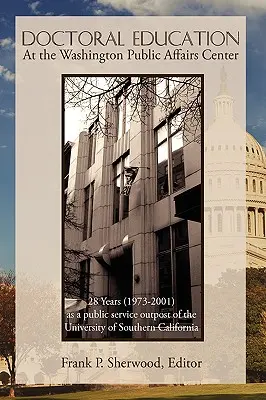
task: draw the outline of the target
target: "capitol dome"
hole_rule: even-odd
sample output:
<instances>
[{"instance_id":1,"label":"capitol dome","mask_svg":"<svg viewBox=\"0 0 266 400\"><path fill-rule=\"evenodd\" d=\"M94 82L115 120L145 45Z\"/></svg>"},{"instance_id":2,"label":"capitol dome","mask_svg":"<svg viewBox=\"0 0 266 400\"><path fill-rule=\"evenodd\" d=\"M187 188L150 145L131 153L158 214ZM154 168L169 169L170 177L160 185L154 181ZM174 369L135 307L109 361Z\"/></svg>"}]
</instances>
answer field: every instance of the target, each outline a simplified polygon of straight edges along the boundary
<instances>
[{"instance_id":1,"label":"capitol dome","mask_svg":"<svg viewBox=\"0 0 266 400\"><path fill-rule=\"evenodd\" d=\"M266 158L265 153L261 146L251 134L247 132L246 137L246 148L247 166L247 170L249 165L257 166L260 168L265 169L266 167Z\"/></svg>"},{"instance_id":2,"label":"capitol dome","mask_svg":"<svg viewBox=\"0 0 266 400\"><path fill-rule=\"evenodd\" d=\"M247 261L249 267L266 267L266 158L264 150L261 146L251 134L247 133L246 136L246 191L247 213Z\"/></svg>"}]
</instances>

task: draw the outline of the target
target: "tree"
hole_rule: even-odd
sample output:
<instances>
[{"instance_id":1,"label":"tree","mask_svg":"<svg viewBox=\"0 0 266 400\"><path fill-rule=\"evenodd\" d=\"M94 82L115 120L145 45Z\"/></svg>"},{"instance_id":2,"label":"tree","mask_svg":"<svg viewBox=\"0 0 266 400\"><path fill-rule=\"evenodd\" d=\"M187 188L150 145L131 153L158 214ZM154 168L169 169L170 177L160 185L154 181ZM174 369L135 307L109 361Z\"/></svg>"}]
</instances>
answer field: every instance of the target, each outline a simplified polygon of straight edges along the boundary
<instances>
[{"instance_id":1,"label":"tree","mask_svg":"<svg viewBox=\"0 0 266 400\"><path fill-rule=\"evenodd\" d=\"M15 349L15 277L14 272L0 272L0 279L0 356L4 358L6 362L10 376L10 397L15 397L15 390L16 372L18 368L18 377L21 381L22 375L26 376L21 367L21 363L26 360L32 349L37 355L47 354L48 351L53 351L57 346L57 333L60 329L60 321L57 321L56 315L56 311L60 305L58 301L55 288L50 284L43 284L32 278L32 282L26 278L20 279L20 288L23 288L23 315L18 315L20 324L19 325L20 329L17 333L18 338L18 347ZM52 329L47 331L47 327L45 323L39 319L39 314L46 315L50 325L54 327L58 324L58 329ZM45 333L46 339L45 343L39 338L43 338Z\"/></svg>"},{"instance_id":2,"label":"tree","mask_svg":"<svg viewBox=\"0 0 266 400\"><path fill-rule=\"evenodd\" d=\"M266 304L266 268L247 268L247 301L246 305L247 325L247 377L248 381L262 382L266 380Z\"/></svg>"},{"instance_id":3,"label":"tree","mask_svg":"<svg viewBox=\"0 0 266 400\"><path fill-rule=\"evenodd\" d=\"M65 297L74 298L80 298L81 288L80 282L82 277L82 273L85 274L76 266L85 259L88 259L90 256L88 251L79 249L69 245L65 241L64 248L64 293ZM70 201L66 201L65 210L64 222L65 226L65 230L67 229L79 231L83 230L83 224L78 221L76 211L77 207L74 200Z\"/></svg>"},{"instance_id":4,"label":"tree","mask_svg":"<svg viewBox=\"0 0 266 400\"><path fill-rule=\"evenodd\" d=\"M156 77L148 77L142 76L129 78L124 76L110 77L100 77L90 76L72 77L65 77L65 107L79 107L84 110L86 110L88 122L94 122L98 117L99 121L98 127L101 133L108 135L113 126L113 122L111 122L105 112L107 104L111 105L115 111L119 110L120 102L124 96L127 100L127 117L130 121L135 120L140 121L145 123L145 118L150 115L151 110L151 106L157 104L160 108L162 113L167 116L176 111L177 104L181 105L179 112L178 124L182 124L184 135L189 135L189 140L199 140L202 117L202 78L198 76Z\"/></svg>"},{"instance_id":5,"label":"tree","mask_svg":"<svg viewBox=\"0 0 266 400\"><path fill-rule=\"evenodd\" d=\"M55 376L56 376L57 372L60 367L60 363L58 362L59 358L59 355L57 354L49 354L46 356L47 357L42 359L42 367L41 369L43 373L49 377L49 384L51 387L52 383L52 377Z\"/></svg>"},{"instance_id":6,"label":"tree","mask_svg":"<svg viewBox=\"0 0 266 400\"><path fill-rule=\"evenodd\" d=\"M206 284L204 294L205 298L213 299L211 307L206 306L204 311L206 320L211 321L212 327L212 335L205 338L208 345L208 352L212 355L209 359L209 377L225 380L229 383L235 382L239 377L240 370L244 373L244 359L243 355L244 339L244 303L244 298L239 294L244 292L245 269L239 269L229 268L222 272L218 281L215 285ZM224 352L219 345L221 342L223 347ZM224 332L231 332L228 335Z\"/></svg>"},{"instance_id":7,"label":"tree","mask_svg":"<svg viewBox=\"0 0 266 400\"><path fill-rule=\"evenodd\" d=\"M1 303L0 312L0 355L5 359L8 369L10 376L10 381L11 385L10 392L10 397L14 397L15 373L15 277L13 272L1 272L0 277L0 305Z\"/></svg>"},{"instance_id":8,"label":"tree","mask_svg":"<svg viewBox=\"0 0 266 400\"><path fill-rule=\"evenodd\" d=\"M7 385L8 384L10 380L10 376L7 372L3 371L0 374L0 381L1 381L3 385Z\"/></svg>"},{"instance_id":9,"label":"tree","mask_svg":"<svg viewBox=\"0 0 266 400\"><path fill-rule=\"evenodd\" d=\"M17 295L17 300L18 314L16 320L18 328L16 332L16 384L23 384L26 380L32 383L33 378L32 373L37 373L42 359L50 355L59 353L61 348L61 344L58 340L58 334L61 328L61 322L58 318L58 313L61 303L61 298L58 294L58 289L52 281L48 281L40 280L40 278L32 273L28 276L26 272L19 276ZM36 267L38 271L38 264Z\"/></svg>"}]
</instances>

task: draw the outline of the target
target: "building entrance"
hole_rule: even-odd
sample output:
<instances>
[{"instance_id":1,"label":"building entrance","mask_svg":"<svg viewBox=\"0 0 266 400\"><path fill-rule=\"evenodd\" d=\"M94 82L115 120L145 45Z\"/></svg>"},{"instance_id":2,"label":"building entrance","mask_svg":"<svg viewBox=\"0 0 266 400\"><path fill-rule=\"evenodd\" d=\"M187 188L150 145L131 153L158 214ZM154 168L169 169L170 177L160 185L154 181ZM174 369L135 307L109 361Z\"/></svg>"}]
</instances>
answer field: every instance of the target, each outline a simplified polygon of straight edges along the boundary
<instances>
[{"instance_id":1,"label":"building entrance","mask_svg":"<svg viewBox=\"0 0 266 400\"><path fill-rule=\"evenodd\" d=\"M110 318L108 322L109 324L118 323L118 328L115 332L110 332L110 337L123 338L132 338L132 332L123 327L132 327L132 318L127 318L126 313L132 311L132 307L127 301L125 306L124 298L132 298L133 294L133 271L132 248L124 250L123 254L118 256L111 259L111 266L109 276L109 293L110 299L119 300L119 305L111 306L109 308L109 313L121 313L122 317L116 319ZM121 330L118 329L120 325Z\"/></svg>"}]
</instances>

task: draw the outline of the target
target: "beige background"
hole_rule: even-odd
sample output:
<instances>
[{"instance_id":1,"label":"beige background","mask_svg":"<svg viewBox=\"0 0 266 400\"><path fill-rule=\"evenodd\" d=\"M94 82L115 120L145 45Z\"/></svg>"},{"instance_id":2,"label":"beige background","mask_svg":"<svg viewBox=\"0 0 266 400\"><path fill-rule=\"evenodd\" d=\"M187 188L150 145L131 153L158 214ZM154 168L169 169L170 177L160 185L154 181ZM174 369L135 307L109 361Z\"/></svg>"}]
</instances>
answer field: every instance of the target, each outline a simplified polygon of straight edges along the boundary
<instances>
[{"instance_id":1,"label":"beige background","mask_svg":"<svg viewBox=\"0 0 266 400\"><path fill-rule=\"evenodd\" d=\"M47 374L53 383L72 383L76 382L131 383L212 382L245 383L245 230L229 237L205 235L205 341L201 343L128 343L118 342L113 345L107 342L89 343L78 343L78 347L61 341L61 134L61 74L156 74L204 74L205 78L205 172L205 209L225 206L229 201L239 208L245 207L245 104L246 100L245 75L245 17L22 17L18 17L16 31L16 246L17 306L17 367L18 377L25 372L29 383L34 383L34 376L41 370L41 362L48 358ZM204 30L240 31L240 46L211 48L215 51L231 51L241 53L237 61L205 61L201 58L197 61L111 61L101 64L96 61L63 61L59 56L56 61L22 60L26 49L21 46L21 31L90 30L99 30L103 32L116 31L118 27L124 37L130 37L133 30L179 30L183 31ZM114 347L119 359L155 359L160 356L166 366L168 357L184 357L191 360L203 360L202 370L163 368L159 370L125 369L85 369L81 371L61 369L61 357L67 356L74 360L77 350L92 359L99 355L106 359L113 354ZM212 124L215 117L213 100L220 90L220 72L224 65L227 74L228 92L234 99L235 123L222 119ZM217 169L223 172L223 178L239 176L241 185L237 193L229 183L217 191L211 191L206 184L208 178ZM228 154L221 153L220 159L209 149L221 143L244 150ZM39 53L42 49L37 46L31 46L30 50ZM58 48L51 45L46 50L58 52ZM201 52L204 48L198 49L196 45L190 50ZM114 51L111 45L107 51Z\"/></svg>"}]
</instances>

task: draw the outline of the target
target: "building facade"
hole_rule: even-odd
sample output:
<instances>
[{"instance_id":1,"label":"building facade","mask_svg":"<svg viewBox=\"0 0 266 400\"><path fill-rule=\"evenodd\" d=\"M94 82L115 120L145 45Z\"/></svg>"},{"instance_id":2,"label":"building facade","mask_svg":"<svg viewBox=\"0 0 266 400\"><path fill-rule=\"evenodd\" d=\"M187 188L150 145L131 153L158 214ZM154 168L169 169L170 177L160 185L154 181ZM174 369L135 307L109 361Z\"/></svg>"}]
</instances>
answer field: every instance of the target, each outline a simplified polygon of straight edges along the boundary
<instances>
[{"instance_id":1,"label":"building facade","mask_svg":"<svg viewBox=\"0 0 266 400\"><path fill-rule=\"evenodd\" d=\"M209 126L205 133L205 144L204 149L205 167L204 171L205 179L205 200L204 204L205 212L204 216L206 247L205 255L213 271L211 282L217 280L225 268L237 270L241 267L242 263L246 262L247 267L266 267L265 207L266 203L266 157L263 149L253 136L242 129L235 120L234 109L234 99L229 93L227 86L227 76L223 69L221 75L220 89L214 100L214 106L215 114L213 123ZM246 261L244 261L241 254L246 244ZM232 261L228 260L229 255Z\"/></svg>"},{"instance_id":2,"label":"building facade","mask_svg":"<svg viewBox=\"0 0 266 400\"><path fill-rule=\"evenodd\" d=\"M64 175L66 201L76 203L77 220L83 225L81 230L65 229L65 243L82 251L88 251L90 256L74 266L82 272L80 297L87 301L89 305L87 311L94 312L88 323L100 324L101 319L95 311L122 312L116 321L128 326L141 326L146 325L156 327L161 321L151 313L172 313L181 310L195 313L194 321L172 318L166 323L193 324L199 328L195 331L160 331L156 329L147 332L139 328L135 330L119 332L84 332L82 337L97 339L105 337L147 339L174 339L178 338L195 339L201 338L202 302L202 280L201 181L201 123L192 134L188 124L181 123L180 112L182 105L182 99L177 100L170 114L165 113L155 101L151 101L139 118L128 118L128 104L126 90L117 95L113 105L107 103L104 118L109 130L103 134L99 128L102 116L97 117L91 125L79 135L76 141L65 145L65 160L67 160ZM119 301L101 305L93 304L92 298L103 297ZM124 298L146 298L145 302L136 303L130 300L126 307L123 303ZM131 188L128 187L128 177L132 173L136 175ZM138 313L138 318L126 318L126 311ZM114 322L109 317L105 324L109 325Z\"/></svg>"},{"instance_id":3,"label":"building facade","mask_svg":"<svg viewBox=\"0 0 266 400\"><path fill-rule=\"evenodd\" d=\"M264 150L251 134L247 133L246 150L246 158L247 162L246 179L247 209L247 263L248 267L256 267L254 268L266 267L266 158Z\"/></svg>"}]
</instances>

